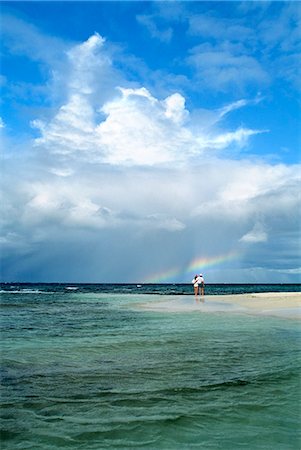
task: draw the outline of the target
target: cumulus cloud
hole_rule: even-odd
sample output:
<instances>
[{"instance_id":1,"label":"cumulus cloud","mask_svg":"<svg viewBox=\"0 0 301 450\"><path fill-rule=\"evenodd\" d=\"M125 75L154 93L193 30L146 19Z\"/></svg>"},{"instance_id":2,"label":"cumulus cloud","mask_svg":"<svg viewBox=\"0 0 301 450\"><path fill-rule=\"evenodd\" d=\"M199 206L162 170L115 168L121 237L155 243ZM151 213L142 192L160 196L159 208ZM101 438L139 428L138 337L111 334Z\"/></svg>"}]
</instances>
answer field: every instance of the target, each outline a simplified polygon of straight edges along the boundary
<instances>
[{"instance_id":1,"label":"cumulus cloud","mask_svg":"<svg viewBox=\"0 0 301 450\"><path fill-rule=\"evenodd\" d=\"M282 261L285 269L293 269L298 223L299 197L299 171L297 166L273 165L229 158L233 147L246 145L251 137L264 131L245 127L230 129L222 122L231 112L260 100L241 99L209 111L205 109L196 114L188 108L184 95L176 91L162 98L143 86L134 86L115 72L103 38L96 33L85 42L74 45L65 53L67 68L64 84L65 94L60 105L45 120L38 117L32 123L40 135L34 139L34 149L29 142L27 151L14 160L12 155L7 158L5 167L2 224L6 278L30 277L30 270L41 280L63 281L75 275L79 281L116 281L116 272L123 275L117 281L139 281L152 271L178 266L181 281L185 281L186 269L192 259L204 254L210 256L233 253L240 255L242 267L258 267L258 257L251 252L256 243L269 246L270 259L265 266L272 268L275 260ZM286 239L279 240L279 228ZM228 151L227 158L223 157L223 149Z\"/></svg>"},{"instance_id":2,"label":"cumulus cloud","mask_svg":"<svg viewBox=\"0 0 301 450\"><path fill-rule=\"evenodd\" d=\"M186 159L192 154L196 152L196 145L189 130L181 125L188 113L185 109L185 99L179 94L175 94L161 101L156 100L145 88L135 90L129 89L121 89L122 96L105 105L102 110L106 115L106 120L99 124L96 130L98 146L105 149L105 161L114 164L134 164L149 165L172 162Z\"/></svg>"},{"instance_id":3,"label":"cumulus cloud","mask_svg":"<svg viewBox=\"0 0 301 450\"><path fill-rule=\"evenodd\" d=\"M203 155L205 151L220 150L235 144L241 146L247 144L249 137L266 130L254 130L242 127L231 131L214 128L212 122L205 127L203 122L195 123L185 105L185 98L180 93L176 92L161 100L152 95L145 87L135 88L120 86L111 92L111 99L97 105L92 97L99 74L101 84L105 77L103 73L109 78L111 62L106 53L103 54L104 39L96 33L85 42L69 50L70 64L70 73L67 85L67 103L63 104L49 121L33 120L32 125L40 131L41 136L35 140L35 145L61 155L76 154L85 159L112 164L137 165L148 165L184 162ZM249 104L246 100L240 100L214 113L216 123L233 110Z\"/></svg>"},{"instance_id":4,"label":"cumulus cloud","mask_svg":"<svg viewBox=\"0 0 301 450\"><path fill-rule=\"evenodd\" d=\"M93 144L93 137L92 135L94 130L93 125L93 110L90 104L85 97L78 94L74 94L69 98L69 102L61 107L56 115L48 124L40 120L36 120L32 121L32 126L40 130L42 137L36 139L35 144L38 146L43 146L50 149L55 153L65 154L79 150L89 150Z\"/></svg>"},{"instance_id":5,"label":"cumulus cloud","mask_svg":"<svg viewBox=\"0 0 301 450\"><path fill-rule=\"evenodd\" d=\"M86 41L70 49L68 53L68 56L71 62L72 70L69 82L69 88L77 93L88 94L92 93L93 78L95 77L95 71L100 71L101 73L103 67L110 63L107 57L103 53L99 53L99 51L103 46L105 39L96 33Z\"/></svg>"}]
</instances>

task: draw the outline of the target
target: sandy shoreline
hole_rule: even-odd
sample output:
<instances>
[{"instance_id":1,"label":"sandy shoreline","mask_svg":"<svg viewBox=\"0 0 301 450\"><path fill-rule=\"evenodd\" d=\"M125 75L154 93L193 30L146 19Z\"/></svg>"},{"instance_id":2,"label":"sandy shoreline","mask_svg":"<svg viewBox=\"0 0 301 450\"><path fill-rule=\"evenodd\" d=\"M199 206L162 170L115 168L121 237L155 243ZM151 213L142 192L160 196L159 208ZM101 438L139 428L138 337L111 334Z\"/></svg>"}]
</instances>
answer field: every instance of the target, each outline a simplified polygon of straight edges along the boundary
<instances>
[{"instance_id":1,"label":"sandy shoreline","mask_svg":"<svg viewBox=\"0 0 301 450\"><path fill-rule=\"evenodd\" d=\"M184 296L169 296L157 302L152 302L140 304L138 308L147 310L167 312L185 312L194 311L205 312L236 313L258 315L276 316L286 318L301 320L301 293L297 292L282 292L278 293L273 292L269 293L258 293L246 294L224 295L210 295L203 298L199 297L197 300L192 296L182 295Z\"/></svg>"}]
</instances>

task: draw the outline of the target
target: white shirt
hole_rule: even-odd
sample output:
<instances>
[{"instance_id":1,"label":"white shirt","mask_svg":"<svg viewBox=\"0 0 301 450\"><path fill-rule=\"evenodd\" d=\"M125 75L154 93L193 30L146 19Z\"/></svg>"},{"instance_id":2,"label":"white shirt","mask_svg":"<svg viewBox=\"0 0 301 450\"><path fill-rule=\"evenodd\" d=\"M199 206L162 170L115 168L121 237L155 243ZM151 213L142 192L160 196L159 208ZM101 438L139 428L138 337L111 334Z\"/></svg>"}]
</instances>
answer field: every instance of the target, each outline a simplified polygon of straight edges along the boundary
<instances>
[{"instance_id":1,"label":"white shirt","mask_svg":"<svg viewBox=\"0 0 301 450\"><path fill-rule=\"evenodd\" d=\"M195 278L193 278L192 282L194 285L194 287L198 287L198 283L199 277Z\"/></svg>"}]
</instances>

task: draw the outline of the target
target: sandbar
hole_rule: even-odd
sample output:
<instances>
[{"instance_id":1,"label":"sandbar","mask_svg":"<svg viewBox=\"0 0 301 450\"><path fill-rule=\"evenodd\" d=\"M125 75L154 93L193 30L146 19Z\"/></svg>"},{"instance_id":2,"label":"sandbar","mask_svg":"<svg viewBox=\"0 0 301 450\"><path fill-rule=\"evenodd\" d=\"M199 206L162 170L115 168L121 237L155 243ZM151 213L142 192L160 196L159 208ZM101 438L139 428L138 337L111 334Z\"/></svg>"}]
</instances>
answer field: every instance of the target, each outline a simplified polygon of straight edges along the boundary
<instances>
[{"instance_id":1,"label":"sandbar","mask_svg":"<svg viewBox=\"0 0 301 450\"><path fill-rule=\"evenodd\" d=\"M165 312L187 312L222 313L234 313L258 315L275 316L285 318L301 320L301 292L271 292L269 293L259 293L226 295L206 295L197 299L193 296L182 295L172 296L163 296L164 298L157 301L148 302L137 305L140 309Z\"/></svg>"}]
</instances>

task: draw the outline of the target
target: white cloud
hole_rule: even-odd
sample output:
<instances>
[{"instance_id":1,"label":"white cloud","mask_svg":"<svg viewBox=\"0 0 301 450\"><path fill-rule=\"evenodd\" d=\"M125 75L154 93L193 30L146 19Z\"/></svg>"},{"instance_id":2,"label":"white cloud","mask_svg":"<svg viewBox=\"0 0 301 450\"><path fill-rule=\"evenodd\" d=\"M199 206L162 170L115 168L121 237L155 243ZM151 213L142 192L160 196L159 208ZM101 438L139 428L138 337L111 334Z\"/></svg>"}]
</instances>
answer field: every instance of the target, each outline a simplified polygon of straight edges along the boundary
<instances>
[{"instance_id":1,"label":"white cloud","mask_svg":"<svg viewBox=\"0 0 301 450\"><path fill-rule=\"evenodd\" d=\"M278 8L274 15L270 15L259 23L259 38L267 45L269 49L279 48L286 53L295 52L296 50L300 50L300 34L301 14L298 2L284 2L281 8Z\"/></svg>"},{"instance_id":2,"label":"white cloud","mask_svg":"<svg viewBox=\"0 0 301 450\"><path fill-rule=\"evenodd\" d=\"M136 19L141 25L145 26L148 31L152 37L160 40L160 41L168 43L172 39L173 33L173 31L171 27L167 27L165 26L163 30L159 28L155 17L151 15L137 15Z\"/></svg>"},{"instance_id":3,"label":"white cloud","mask_svg":"<svg viewBox=\"0 0 301 450\"><path fill-rule=\"evenodd\" d=\"M243 41L248 39L252 39L253 35L253 29L245 25L243 19L230 19L218 17L202 14L194 14L189 17L189 32L194 35L209 37L217 39L236 41Z\"/></svg>"},{"instance_id":4,"label":"white cloud","mask_svg":"<svg viewBox=\"0 0 301 450\"><path fill-rule=\"evenodd\" d=\"M248 200L282 190L285 186L289 187L291 182L294 185L298 183L299 177L298 171L295 166L273 165L249 163L240 163L240 169L237 173L235 178L232 179L224 189L222 193L222 200L230 201L241 200ZM280 201L282 197L279 197L278 201Z\"/></svg>"},{"instance_id":5,"label":"white cloud","mask_svg":"<svg viewBox=\"0 0 301 450\"><path fill-rule=\"evenodd\" d=\"M267 2L236 2L236 17L229 18L213 8L205 14L187 14L189 25L188 31L192 36L199 37L200 44L191 49L191 55L186 61L196 69L196 81L199 87L203 85L210 88L226 91L239 88L242 92L245 87L268 84L274 79L281 79L283 88L288 85L300 88L300 29L301 17L298 2L275 2L271 4ZM256 51L260 48L261 52Z\"/></svg>"},{"instance_id":6,"label":"white cloud","mask_svg":"<svg viewBox=\"0 0 301 450\"><path fill-rule=\"evenodd\" d=\"M18 249L23 248L25 254L36 254L35 265L51 266L51 258L57 262L57 273L66 273L66 259L73 268L76 254L85 278L92 272L97 279L108 281L126 266L132 267L126 278L118 281L131 281L140 273L144 275L163 263L172 267L177 260L182 264L201 254L210 255L237 252L246 265L257 267L259 257L253 255L251 242L269 246L271 262L266 262L266 268L283 259L290 269L296 253L297 215L299 208L299 168L240 160L222 159L218 152L227 149L229 158L232 147L245 145L250 137L264 131L242 127L233 130L222 126L222 121L226 115L257 100L239 100L212 111L203 110L197 114L187 108L183 94L175 91L164 97L160 97L144 87L137 87L115 73L103 39L97 33L85 42L69 49L62 103L47 120L36 119L32 124L41 132L27 161L21 154L14 162L10 156L3 181L5 193L2 211L3 243L10 256L15 255L16 269L10 269L10 276L25 269L18 266ZM29 257L25 262L28 272L34 266ZM142 250L148 257L141 259Z\"/></svg>"},{"instance_id":7,"label":"white cloud","mask_svg":"<svg viewBox=\"0 0 301 450\"><path fill-rule=\"evenodd\" d=\"M5 185L5 200L2 204L2 224L5 253L11 255L38 253L44 260L43 267L52 254L57 263L57 269L61 274L67 272L59 261L67 257L69 266L73 267L74 252L82 263L87 248L90 256L82 266L83 279L90 279L90 272L98 280L114 278L114 273L120 271L125 261L131 272L125 280L141 279L138 274L146 274L161 266L174 267L175 263L185 266L193 257L238 252L241 266L256 267L262 264L262 255L252 253L253 244L270 245L264 252L269 257L264 261L267 268L287 267L293 270L298 231L299 191L299 168L246 162L215 159L185 167L129 167L125 170L118 167L72 160L69 177L57 176L38 164L27 163L25 173L23 164L17 165L8 164L3 181ZM111 265L110 275L104 268ZM141 250L147 258L141 258ZM107 261L102 266L99 261ZM27 260L28 269L31 263Z\"/></svg>"},{"instance_id":8,"label":"white cloud","mask_svg":"<svg viewBox=\"0 0 301 450\"><path fill-rule=\"evenodd\" d=\"M120 88L121 94L111 101L104 104L100 111L107 117L97 125L95 111L85 96L73 93L68 104L62 106L54 118L47 124L35 120L32 124L40 130L42 137L36 139L35 144L47 148L54 153L66 154L80 152L86 153L89 160L101 161L112 164L141 165L151 165L172 162L188 161L191 157L200 156L207 150L217 150L226 148L233 144L243 145L247 143L249 137L265 131L240 128L234 131L216 131L212 127L201 130L202 126L194 123L192 129L189 122L190 114L185 108L185 99L178 93L173 94L161 101L152 96L145 88L135 89ZM216 113L215 123L225 114Z\"/></svg>"},{"instance_id":9,"label":"white cloud","mask_svg":"<svg viewBox=\"0 0 301 450\"><path fill-rule=\"evenodd\" d=\"M106 120L99 124L96 130L97 135L98 147L104 149L104 160L112 164L131 164L150 165L185 160L194 152L196 147L189 129L181 126L183 119L189 112L185 110L183 97L177 94L160 101L153 97L145 88L136 90L121 89L122 97L104 105L102 111L107 115Z\"/></svg>"},{"instance_id":10,"label":"white cloud","mask_svg":"<svg viewBox=\"0 0 301 450\"><path fill-rule=\"evenodd\" d=\"M286 269L280 270L280 269L277 271L282 272L295 275L296 274L301 274L301 267L297 267L299 268Z\"/></svg>"},{"instance_id":11,"label":"white cloud","mask_svg":"<svg viewBox=\"0 0 301 450\"><path fill-rule=\"evenodd\" d=\"M207 151L224 149L234 144L241 146L246 144L249 137L262 132L264 130L254 130L242 127L235 130L217 130L214 126L227 114L250 103L246 100L237 101L217 111L206 113L215 117L214 121L196 121L185 107L185 98L178 92L173 93L162 100L155 97L145 87L135 88L127 87L127 80L116 90L111 89L109 98L96 96L100 103L96 103L93 94L106 85L109 78L113 81L111 69L112 63L106 52L104 39L95 34L82 44L78 45L68 51L70 63L66 82L67 92L67 102L60 107L55 115L48 121L34 120L31 124L40 131L41 136L35 140L35 145L52 153L63 155L70 155L91 161L120 165L148 165L186 162L193 158L202 156Z\"/></svg>"},{"instance_id":12,"label":"white cloud","mask_svg":"<svg viewBox=\"0 0 301 450\"><path fill-rule=\"evenodd\" d=\"M161 214L156 214L148 215L145 219L146 223L151 226L152 229L160 229L173 232L185 230L186 226L184 223L180 221L175 218L169 217L165 214L159 213Z\"/></svg>"},{"instance_id":13,"label":"white cloud","mask_svg":"<svg viewBox=\"0 0 301 450\"><path fill-rule=\"evenodd\" d=\"M102 74L103 68L106 72L108 66L110 66L110 61L107 55L101 51L106 40L97 33L95 33L86 41L81 44L75 46L68 51L68 57L71 63L72 71L68 82L69 90L75 94L92 94L94 86L96 74L98 73Z\"/></svg>"},{"instance_id":14,"label":"white cloud","mask_svg":"<svg viewBox=\"0 0 301 450\"><path fill-rule=\"evenodd\" d=\"M228 132L212 137L208 137L207 139L203 140L203 144L205 147L217 149L222 149L227 147L231 144L236 144L243 146L247 141L250 136L269 131L267 130L253 130L240 128L233 132Z\"/></svg>"},{"instance_id":15,"label":"white cloud","mask_svg":"<svg viewBox=\"0 0 301 450\"><path fill-rule=\"evenodd\" d=\"M74 152L78 150L83 151L88 151L94 144L93 134L94 132L94 112L92 107L85 96L78 94L72 94L67 104L61 107L55 117L47 124L39 120L34 120L31 125L40 130L42 137L35 140L36 146L44 146L50 149L54 153L66 154Z\"/></svg>"},{"instance_id":16,"label":"white cloud","mask_svg":"<svg viewBox=\"0 0 301 450\"><path fill-rule=\"evenodd\" d=\"M183 96L177 93L174 94L166 98L164 102L166 106L165 114L167 118L170 118L173 122L178 124L182 124L188 116L189 114L187 110L185 108L185 100Z\"/></svg>"},{"instance_id":17,"label":"white cloud","mask_svg":"<svg viewBox=\"0 0 301 450\"><path fill-rule=\"evenodd\" d=\"M5 126L5 124L2 118L0 116L0 128L4 128Z\"/></svg>"},{"instance_id":18,"label":"white cloud","mask_svg":"<svg viewBox=\"0 0 301 450\"><path fill-rule=\"evenodd\" d=\"M241 99L227 105L221 108L220 108L218 117L221 118L232 112L236 110L244 107L250 105L258 104L262 99L260 95L256 95L258 96L254 99L250 100L245 99Z\"/></svg>"},{"instance_id":19,"label":"white cloud","mask_svg":"<svg viewBox=\"0 0 301 450\"><path fill-rule=\"evenodd\" d=\"M37 61L41 61L53 66L58 60L69 45L65 42L55 37L52 37L42 33L33 25L25 22L9 14L3 14L1 24L2 36L4 45L8 47L13 54L25 55L31 59Z\"/></svg>"},{"instance_id":20,"label":"white cloud","mask_svg":"<svg viewBox=\"0 0 301 450\"><path fill-rule=\"evenodd\" d=\"M58 176L59 177L67 177L73 174L74 172L71 168L65 167L54 167L49 169L50 173L51 173Z\"/></svg>"},{"instance_id":21,"label":"white cloud","mask_svg":"<svg viewBox=\"0 0 301 450\"><path fill-rule=\"evenodd\" d=\"M255 223L254 227L247 233L240 238L241 243L242 242L251 243L257 243L266 242L268 238L268 235L263 226L261 223Z\"/></svg>"},{"instance_id":22,"label":"white cloud","mask_svg":"<svg viewBox=\"0 0 301 450\"><path fill-rule=\"evenodd\" d=\"M265 84L269 82L269 75L255 58L246 52L244 48L240 45L227 42L213 45L208 43L199 45L191 49L190 55L187 59L187 63L193 67L196 72L196 76L199 81L212 88L223 91L235 85L237 89L243 91L246 85L250 85Z\"/></svg>"}]
</instances>

